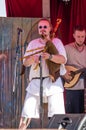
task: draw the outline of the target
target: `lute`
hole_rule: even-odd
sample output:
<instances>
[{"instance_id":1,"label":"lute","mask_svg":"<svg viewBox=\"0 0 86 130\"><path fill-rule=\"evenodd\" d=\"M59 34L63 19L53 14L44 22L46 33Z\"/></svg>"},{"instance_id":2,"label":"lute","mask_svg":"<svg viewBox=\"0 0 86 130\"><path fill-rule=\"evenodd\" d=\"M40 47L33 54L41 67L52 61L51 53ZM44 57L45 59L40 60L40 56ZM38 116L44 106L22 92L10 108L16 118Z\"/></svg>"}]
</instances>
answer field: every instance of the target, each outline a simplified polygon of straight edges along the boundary
<instances>
[{"instance_id":1,"label":"lute","mask_svg":"<svg viewBox=\"0 0 86 130\"><path fill-rule=\"evenodd\" d=\"M67 83L65 79L64 83L65 81L64 86L66 88L72 88L78 81L82 73L86 71L86 68L77 69L76 67L69 65L64 66L66 67L67 71L69 71L71 73L72 79L68 82ZM65 76L65 78L66 78L66 77Z\"/></svg>"}]
</instances>

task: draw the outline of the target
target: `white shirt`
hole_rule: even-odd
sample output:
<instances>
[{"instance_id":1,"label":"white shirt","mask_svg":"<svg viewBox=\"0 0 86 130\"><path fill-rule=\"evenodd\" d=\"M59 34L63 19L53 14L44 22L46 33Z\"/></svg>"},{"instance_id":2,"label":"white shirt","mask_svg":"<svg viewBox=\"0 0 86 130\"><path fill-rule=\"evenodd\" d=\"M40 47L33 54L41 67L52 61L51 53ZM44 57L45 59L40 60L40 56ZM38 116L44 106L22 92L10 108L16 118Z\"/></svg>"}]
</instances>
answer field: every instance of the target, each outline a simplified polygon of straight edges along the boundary
<instances>
[{"instance_id":1,"label":"white shirt","mask_svg":"<svg viewBox=\"0 0 86 130\"><path fill-rule=\"evenodd\" d=\"M58 78L55 82L51 82L53 81L49 78L47 78L43 80L43 95L44 95L48 96L54 94L52 93L63 92L64 89L63 86L61 79L62 78ZM38 67L35 71L34 69L36 65L35 62L31 67L30 73L29 76L30 83L28 85L26 89L28 92L32 94L39 95L40 89L40 79L36 79L32 80L31 79L35 77L40 77L40 69L39 65ZM39 50L35 50L34 52L27 52L27 50L32 50L32 49L41 47L45 45L45 44L41 42L40 38L38 38L36 39L31 41L28 46L26 50L26 52L24 56L26 56L36 52L37 51ZM59 54L63 55L67 60L66 55L65 49L60 39L56 38L55 37L52 41L53 43L56 47L59 53ZM49 72L48 67L45 61L43 59L42 61L42 77L44 77L49 76ZM67 72L66 71L64 66L63 63L60 67L60 74L63 75ZM40 53L36 54L39 55L40 55Z\"/></svg>"}]
</instances>

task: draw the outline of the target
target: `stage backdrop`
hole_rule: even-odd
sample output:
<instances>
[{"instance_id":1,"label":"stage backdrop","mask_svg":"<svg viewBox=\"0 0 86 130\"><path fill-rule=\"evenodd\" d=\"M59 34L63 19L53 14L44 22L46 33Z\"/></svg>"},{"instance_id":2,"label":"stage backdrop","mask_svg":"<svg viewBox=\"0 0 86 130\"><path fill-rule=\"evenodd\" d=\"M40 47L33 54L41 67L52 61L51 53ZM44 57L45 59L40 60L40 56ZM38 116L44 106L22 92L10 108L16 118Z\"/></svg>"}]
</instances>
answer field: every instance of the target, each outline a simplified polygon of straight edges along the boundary
<instances>
[{"instance_id":1,"label":"stage backdrop","mask_svg":"<svg viewBox=\"0 0 86 130\"><path fill-rule=\"evenodd\" d=\"M39 19L40 18L15 18L9 17L11 18L0 18L0 54L3 53L5 53L8 59L0 61L0 128L16 128L18 127L21 111L22 108L25 95L25 89L28 83L28 77L29 69L26 69L25 74L21 76L20 74L21 72L22 64L22 60L25 48L26 48L27 44L30 40L35 38L38 37L37 32L37 23Z\"/></svg>"}]
</instances>

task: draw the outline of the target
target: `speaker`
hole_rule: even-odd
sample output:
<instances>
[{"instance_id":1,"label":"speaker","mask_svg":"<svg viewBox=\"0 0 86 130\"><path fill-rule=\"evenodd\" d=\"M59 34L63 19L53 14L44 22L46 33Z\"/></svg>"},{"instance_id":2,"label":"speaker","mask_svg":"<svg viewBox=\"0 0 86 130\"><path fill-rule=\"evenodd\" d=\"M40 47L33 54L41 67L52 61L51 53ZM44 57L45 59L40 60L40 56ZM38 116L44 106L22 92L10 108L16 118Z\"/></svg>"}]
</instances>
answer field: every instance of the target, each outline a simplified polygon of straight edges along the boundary
<instances>
[{"instance_id":1,"label":"speaker","mask_svg":"<svg viewBox=\"0 0 86 130\"><path fill-rule=\"evenodd\" d=\"M58 115L54 115L50 120L48 124L48 128L51 129L55 129L53 128L57 129L56 128L59 130L61 129L74 130L86 130L86 115L84 114L62 114L60 115L59 113Z\"/></svg>"}]
</instances>

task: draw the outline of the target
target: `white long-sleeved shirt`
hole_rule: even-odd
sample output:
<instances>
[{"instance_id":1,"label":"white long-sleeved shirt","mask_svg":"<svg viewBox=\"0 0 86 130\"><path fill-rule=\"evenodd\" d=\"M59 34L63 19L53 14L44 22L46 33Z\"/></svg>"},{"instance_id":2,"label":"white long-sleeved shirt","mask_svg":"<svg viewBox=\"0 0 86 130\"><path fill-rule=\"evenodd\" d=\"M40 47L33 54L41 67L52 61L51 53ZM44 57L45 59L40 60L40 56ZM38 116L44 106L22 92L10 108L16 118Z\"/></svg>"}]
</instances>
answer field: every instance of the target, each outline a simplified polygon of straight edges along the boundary
<instances>
[{"instance_id":1,"label":"white long-sleeved shirt","mask_svg":"<svg viewBox=\"0 0 86 130\"><path fill-rule=\"evenodd\" d=\"M40 81L39 79L31 80L31 79L36 77L40 77L40 67L38 67L35 71L34 69L36 65L36 63L35 63L33 64L32 65L30 71L29 78L30 82L27 87L26 90L30 93L37 95L39 95L40 87ZM53 93L57 93L59 90L59 92L63 92L64 89L63 86L60 76L55 82L51 82L53 81L49 78L44 79L43 82L43 89L44 95L52 95ZM36 50L33 52L27 52L27 50L33 50L34 48L38 48L46 45L44 44L46 43L39 42L41 41L40 38L38 38L36 39L31 41L28 46L26 50L26 52L24 56L31 55L31 54L36 52L38 50ZM64 47L60 39L56 38L55 37L52 41L53 43L57 49L59 53L60 54L64 56L67 61L66 55L66 52ZM48 67L45 61L46 60L42 60L42 77L44 77L49 76L49 72ZM60 69L60 75L64 75L66 72L64 65L65 64L61 64ZM36 54L39 55L40 55L40 53Z\"/></svg>"}]
</instances>

